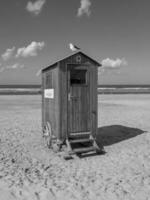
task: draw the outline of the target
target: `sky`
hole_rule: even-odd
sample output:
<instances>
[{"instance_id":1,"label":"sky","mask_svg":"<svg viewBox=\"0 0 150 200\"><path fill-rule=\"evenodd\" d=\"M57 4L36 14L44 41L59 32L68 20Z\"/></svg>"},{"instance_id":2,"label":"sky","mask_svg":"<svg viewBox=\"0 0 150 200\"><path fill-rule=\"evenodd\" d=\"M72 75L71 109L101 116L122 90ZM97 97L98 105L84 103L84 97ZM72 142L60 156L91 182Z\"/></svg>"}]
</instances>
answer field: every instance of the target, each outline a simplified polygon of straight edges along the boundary
<instances>
[{"instance_id":1,"label":"sky","mask_svg":"<svg viewBox=\"0 0 150 200\"><path fill-rule=\"evenodd\" d=\"M0 11L1 15L0 20L0 84L41 84L41 77L38 70L49 65L54 61L67 56L71 51L68 44L72 43L80 47L82 51L102 64L102 66L99 70L99 84L150 84L150 67L149 63L150 51L150 1L148 0L91 0L12 0L0 0Z\"/></svg>"}]
</instances>

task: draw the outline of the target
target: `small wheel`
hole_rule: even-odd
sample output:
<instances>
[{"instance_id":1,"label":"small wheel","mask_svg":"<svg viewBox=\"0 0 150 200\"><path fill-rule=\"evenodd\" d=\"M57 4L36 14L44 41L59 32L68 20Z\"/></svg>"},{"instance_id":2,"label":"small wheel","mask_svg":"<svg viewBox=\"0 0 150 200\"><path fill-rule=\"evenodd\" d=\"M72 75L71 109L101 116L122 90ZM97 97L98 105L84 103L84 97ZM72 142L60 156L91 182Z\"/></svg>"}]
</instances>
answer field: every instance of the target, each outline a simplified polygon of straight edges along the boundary
<instances>
[{"instance_id":1,"label":"small wheel","mask_svg":"<svg viewBox=\"0 0 150 200\"><path fill-rule=\"evenodd\" d=\"M50 148L52 147L52 130L51 126L49 122L47 122L46 125L44 133L44 138L45 136L46 143L49 149Z\"/></svg>"}]
</instances>

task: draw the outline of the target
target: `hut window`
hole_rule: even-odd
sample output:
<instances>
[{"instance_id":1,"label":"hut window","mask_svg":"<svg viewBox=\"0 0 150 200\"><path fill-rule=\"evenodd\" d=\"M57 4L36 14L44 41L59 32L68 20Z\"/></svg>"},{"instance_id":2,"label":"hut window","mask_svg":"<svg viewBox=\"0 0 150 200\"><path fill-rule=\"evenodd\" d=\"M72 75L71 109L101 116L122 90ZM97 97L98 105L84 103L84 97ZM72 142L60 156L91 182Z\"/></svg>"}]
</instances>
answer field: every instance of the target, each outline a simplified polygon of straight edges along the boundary
<instances>
[{"instance_id":1,"label":"hut window","mask_svg":"<svg viewBox=\"0 0 150 200\"><path fill-rule=\"evenodd\" d=\"M46 88L53 88L53 81L52 76L52 72L48 72L48 74L46 76Z\"/></svg>"},{"instance_id":2,"label":"hut window","mask_svg":"<svg viewBox=\"0 0 150 200\"><path fill-rule=\"evenodd\" d=\"M87 70L83 69L85 70L81 69L83 70L79 69L81 70L77 69L74 69L70 71L70 83L71 85L78 84L82 84L82 85L87 83L86 76Z\"/></svg>"}]
</instances>

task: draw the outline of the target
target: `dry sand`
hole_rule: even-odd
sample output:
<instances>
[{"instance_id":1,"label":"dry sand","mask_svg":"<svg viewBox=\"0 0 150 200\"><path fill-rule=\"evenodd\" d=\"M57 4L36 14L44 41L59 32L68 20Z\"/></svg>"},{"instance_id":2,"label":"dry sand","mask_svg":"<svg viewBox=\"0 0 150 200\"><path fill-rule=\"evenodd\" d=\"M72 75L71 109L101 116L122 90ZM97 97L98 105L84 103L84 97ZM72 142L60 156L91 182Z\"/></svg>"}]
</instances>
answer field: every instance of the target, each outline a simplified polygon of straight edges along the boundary
<instances>
[{"instance_id":1,"label":"dry sand","mask_svg":"<svg viewBox=\"0 0 150 200\"><path fill-rule=\"evenodd\" d=\"M99 125L97 141L102 140L105 148L106 154L102 155L97 155L85 156L66 161L63 158L61 154L56 154L47 149L45 144L41 136L41 109L40 96L0 96L0 200L51 200L55 199L72 200L76 199L83 200L130 200L146 200L150 199L150 95L101 95L99 98Z\"/></svg>"}]
</instances>

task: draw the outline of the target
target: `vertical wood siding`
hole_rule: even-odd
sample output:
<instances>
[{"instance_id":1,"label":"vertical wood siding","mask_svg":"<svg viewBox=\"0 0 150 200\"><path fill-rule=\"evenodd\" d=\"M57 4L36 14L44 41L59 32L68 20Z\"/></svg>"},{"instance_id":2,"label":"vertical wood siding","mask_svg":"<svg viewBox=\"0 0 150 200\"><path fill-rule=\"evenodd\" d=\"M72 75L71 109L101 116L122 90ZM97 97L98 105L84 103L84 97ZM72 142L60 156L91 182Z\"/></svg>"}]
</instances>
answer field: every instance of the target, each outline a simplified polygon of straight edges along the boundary
<instances>
[{"instance_id":1,"label":"vertical wood siding","mask_svg":"<svg viewBox=\"0 0 150 200\"><path fill-rule=\"evenodd\" d=\"M94 137L97 131L97 69L97 65L90 58L85 56L79 52L78 54L69 57L57 63L53 66L48 68L42 72L42 126L43 128L48 120L51 123L52 129L55 136L62 141L66 139L68 133L68 129L71 125L67 123L69 123L68 117L73 117L68 115L68 85L67 70L68 64L73 64L84 65L88 66L89 70L89 94L83 89L80 90L78 96L79 95L83 98L85 102L85 106L79 107L78 113L83 111L83 115L80 116L83 117L83 120L77 120L78 115L74 115L75 119L71 119L77 121L77 126L81 126L81 129L84 130L86 126L90 129ZM53 86L54 90L54 99L48 99L44 98L44 89L48 88ZM88 112L89 112L90 120L86 120L83 124L84 119L86 119L87 115L86 110L87 106L90 108ZM78 62L76 58L79 54L81 57L81 63ZM46 81L46 76L52 77L52 82L49 80ZM90 95L89 102L86 102L86 98L84 96ZM72 126L75 131L77 130L74 124ZM76 113L76 110L72 111Z\"/></svg>"},{"instance_id":2,"label":"vertical wood siding","mask_svg":"<svg viewBox=\"0 0 150 200\"><path fill-rule=\"evenodd\" d=\"M54 68L50 69L44 72L43 75L43 84L44 86L42 94L42 104L43 110L42 114L43 128L45 124L46 125L47 120L51 125L53 134L58 138L59 136L59 127L60 129L59 120L59 84L58 86L59 80L58 74L59 68L57 67ZM49 89L52 88L54 89L54 99L44 98L44 89Z\"/></svg>"},{"instance_id":3,"label":"vertical wood siding","mask_svg":"<svg viewBox=\"0 0 150 200\"><path fill-rule=\"evenodd\" d=\"M61 101L60 110L60 117L61 121L60 124L60 128L61 138L66 138L66 134L68 134L68 128L70 125L68 120L67 117L71 117L73 116L68 116L68 111L69 113L68 106L68 93L67 66L69 64L80 64L76 61L76 57L78 55L76 55L74 56L73 56L61 61L60 64L60 84L61 82L60 89L60 103ZM95 136L95 135L97 131L97 67L90 59L85 56L84 57L81 53L81 57L82 57L80 65L88 65L89 69L89 84L90 90L89 88L90 101L89 105L90 109L90 125L88 127L90 126L92 134ZM85 124L79 125L80 126L84 129L85 128ZM86 118L88 116L83 116L83 118ZM87 122L85 119L85 123ZM75 130L76 130L75 126L74 129ZM83 91L82 91L83 93L85 92ZM84 109L84 108L85 107L81 108ZM84 102L87 103L89 102ZM82 112L85 113L87 112Z\"/></svg>"},{"instance_id":4,"label":"vertical wood siding","mask_svg":"<svg viewBox=\"0 0 150 200\"><path fill-rule=\"evenodd\" d=\"M93 66L91 66L90 69L90 105L91 123L92 127L91 128L93 136L96 136L97 132L97 115L98 111L97 102L98 104L97 100L98 96L97 98L97 67Z\"/></svg>"}]
</instances>

